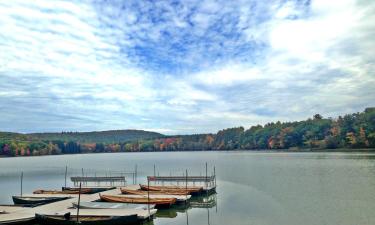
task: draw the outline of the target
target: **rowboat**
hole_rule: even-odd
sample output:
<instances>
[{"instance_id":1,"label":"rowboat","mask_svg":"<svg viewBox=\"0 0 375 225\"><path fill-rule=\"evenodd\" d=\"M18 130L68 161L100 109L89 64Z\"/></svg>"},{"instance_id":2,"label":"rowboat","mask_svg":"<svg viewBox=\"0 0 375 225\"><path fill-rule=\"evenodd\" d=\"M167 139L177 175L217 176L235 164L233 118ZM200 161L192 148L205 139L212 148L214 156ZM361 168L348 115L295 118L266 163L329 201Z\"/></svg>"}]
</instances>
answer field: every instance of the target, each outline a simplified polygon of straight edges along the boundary
<instances>
[{"instance_id":1,"label":"rowboat","mask_svg":"<svg viewBox=\"0 0 375 225\"><path fill-rule=\"evenodd\" d=\"M35 194L79 194L79 190L64 190L60 191L56 190L36 190L32 193ZM89 189L82 189L81 192L81 194L86 194L91 192L91 190Z\"/></svg>"},{"instance_id":2,"label":"rowboat","mask_svg":"<svg viewBox=\"0 0 375 225\"><path fill-rule=\"evenodd\" d=\"M83 209L148 209L148 206L151 210L152 209L156 206L154 205L141 204L121 203L101 202L80 202L80 203L79 207ZM73 207L77 209L78 205L77 203L72 203Z\"/></svg>"},{"instance_id":3,"label":"rowboat","mask_svg":"<svg viewBox=\"0 0 375 225\"><path fill-rule=\"evenodd\" d=\"M169 190L153 191L135 190L124 188L122 188L120 189L122 194L139 195L148 195L146 194L155 195L189 195L190 193L189 191L183 190Z\"/></svg>"},{"instance_id":4,"label":"rowboat","mask_svg":"<svg viewBox=\"0 0 375 225\"><path fill-rule=\"evenodd\" d=\"M100 195L100 199L103 201L108 202L117 202L124 203L143 204L154 204L156 208L167 208L176 203L176 198L150 198L139 196L141 197L131 197L107 195Z\"/></svg>"},{"instance_id":5,"label":"rowboat","mask_svg":"<svg viewBox=\"0 0 375 225\"><path fill-rule=\"evenodd\" d=\"M84 193L91 194L92 194L105 191L115 189L115 187L84 187L86 188L81 188L81 190L88 191ZM65 190L72 191L79 191L79 187L62 187L62 191L67 191Z\"/></svg>"},{"instance_id":6,"label":"rowboat","mask_svg":"<svg viewBox=\"0 0 375 225\"><path fill-rule=\"evenodd\" d=\"M45 204L63 200L70 198L68 197L28 197L16 196L12 196L12 197L14 204L27 205Z\"/></svg>"},{"instance_id":7,"label":"rowboat","mask_svg":"<svg viewBox=\"0 0 375 225\"><path fill-rule=\"evenodd\" d=\"M184 203L190 199L191 197L191 195L150 195L152 194L148 195L147 194L143 195L132 195L122 194L120 195L111 195L114 196L124 197L135 198L146 198L159 199L172 198L176 198L176 204L183 203Z\"/></svg>"},{"instance_id":8,"label":"rowboat","mask_svg":"<svg viewBox=\"0 0 375 225\"><path fill-rule=\"evenodd\" d=\"M194 193L198 193L202 191L203 189L203 187L195 187L187 186L189 187L175 186L155 186L141 185L140 183L140 187L142 190L157 191L184 191L182 190L188 191L192 194Z\"/></svg>"},{"instance_id":9,"label":"rowboat","mask_svg":"<svg viewBox=\"0 0 375 225\"><path fill-rule=\"evenodd\" d=\"M88 216L84 215L80 215L78 219L79 224L86 225L124 225L137 224L138 221L137 214L131 214L133 215L119 216L104 216L90 215ZM35 218L38 224L47 225L77 225L77 215L71 215L68 213L64 215L51 215L35 214Z\"/></svg>"}]
</instances>

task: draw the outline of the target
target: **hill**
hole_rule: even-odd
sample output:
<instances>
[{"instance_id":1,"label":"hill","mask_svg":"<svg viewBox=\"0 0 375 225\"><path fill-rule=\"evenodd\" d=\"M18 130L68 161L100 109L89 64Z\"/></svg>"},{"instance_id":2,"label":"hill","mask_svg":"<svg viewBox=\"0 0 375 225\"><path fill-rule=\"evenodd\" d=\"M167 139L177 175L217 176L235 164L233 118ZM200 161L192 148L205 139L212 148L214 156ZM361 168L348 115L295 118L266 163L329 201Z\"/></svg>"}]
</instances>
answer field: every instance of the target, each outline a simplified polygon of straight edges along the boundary
<instances>
[{"instance_id":1,"label":"hill","mask_svg":"<svg viewBox=\"0 0 375 225\"><path fill-rule=\"evenodd\" d=\"M159 133L141 130L110 130L108 131L104 131L82 132L72 132L50 133L32 133L27 135L31 137L39 139L45 141L62 141L66 142L70 141L84 143L103 143L107 144L112 143L117 143L131 141L147 139L152 139L164 137L165 136Z\"/></svg>"},{"instance_id":2,"label":"hill","mask_svg":"<svg viewBox=\"0 0 375 225\"><path fill-rule=\"evenodd\" d=\"M264 125L256 125L249 128L238 127L223 129L214 134L201 134L166 136L159 133L140 130L120 130L85 132L39 133L24 134L5 132L0 132L0 155L13 156L64 154L109 152L154 151L213 150L258 150L263 149L275 150L279 149L296 151L303 150L344 149L348 150L362 148L360 149L375 150L375 108L367 108L362 112L344 115L337 118L325 118L319 114L302 121L288 122L271 122Z\"/></svg>"},{"instance_id":3,"label":"hill","mask_svg":"<svg viewBox=\"0 0 375 225\"><path fill-rule=\"evenodd\" d=\"M10 132L1 132L0 130L0 141L28 141L32 139L33 138L27 135L18 133Z\"/></svg>"}]
</instances>

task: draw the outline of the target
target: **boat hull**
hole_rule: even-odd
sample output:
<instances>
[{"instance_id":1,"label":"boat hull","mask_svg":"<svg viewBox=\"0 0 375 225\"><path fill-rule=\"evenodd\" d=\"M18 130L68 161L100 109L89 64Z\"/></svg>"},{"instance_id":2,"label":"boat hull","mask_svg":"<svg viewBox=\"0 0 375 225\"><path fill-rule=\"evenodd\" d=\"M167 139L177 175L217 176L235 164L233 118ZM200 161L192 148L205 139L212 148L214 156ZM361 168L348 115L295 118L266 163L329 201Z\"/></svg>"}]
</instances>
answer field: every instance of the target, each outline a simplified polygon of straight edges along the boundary
<instances>
[{"instance_id":1,"label":"boat hull","mask_svg":"<svg viewBox=\"0 0 375 225\"><path fill-rule=\"evenodd\" d=\"M35 194L78 194L80 193L79 189L77 190L64 190L60 191L56 190L36 190L32 193ZM92 192L91 189L86 189L86 188L81 190L81 194L87 194Z\"/></svg>"},{"instance_id":2,"label":"boat hull","mask_svg":"<svg viewBox=\"0 0 375 225\"><path fill-rule=\"evenodd\" d=\"M103 201L108 202L129 203L136 204L151 204L155 205L155 208L168 208L172 205L176 203L176 198L134 198L117 196L105 195L100 195L100 199Z\"/></svg>"},{"instance_id":3,"label":"boat hull","mask_svg":"<svg viewBox=\"0 0 375 225\"><path fill-rule=\"evenodd\" d=\"M79 224L84 225L127 225L138 224L138 221L137 214L133 214L135 215L121 216L79 216ZM69 218L65 218L63 217L65 216L61 215L56 216L56 215L51 216L47 215L36 214L35 219L38 224L47 225L75 225L77 224L77 220L76 216L70 216Z\"/></svg>"},{"instance_id":4,"label":"boat hull","mask_svg":"<svg viewBox=\"0 0 375 225\"><path fill-rule=\"evenodd\" d=\"M81 202L79 207L81 208L82 209L148 209L148 206L151 210L152 209L156 206L154 205L141 204L121 203L101 202ZM77 209L78 205L77 203L72 203L73 207Z\"/></svg>"},{"instance_id":5,"label":"boat hull","mask_svg":"<svg viewBox=\"0 0 375 225\"><path fill-rule=\"evenodd\" d=\"M186 187L188 188L173 186L155 186L141 185L140 183L140 186L141 190L150 191L184 191L184 190L189 192L191 194L197 194L202 192L203 191L203 187Z\"/></svg>"},{"instance_id":6,"label":"boat hull","mask_svg":"<svg viewBox=\"0 0 375 225\"><path fill-rule=\"evenodd\" d=\"M85 187L80 189L83 189L81 190L88 191L84 193L91 194L92 194L100 192L109 190L114 189L116 188L114 187ZM79 191L79 188L77 187L62 187L62 191Z\"/></svg>"},{"instance_id":7,"label":"boat hull","mask_svg":"<svg viewBox=\"0 0 375 225\"><path fill-rule=\"evenodd\" d=\"M64 200L69 198L67 197L52 197L48 198L44 197L26 197L16 196L12 196L12 197L14 204L19 205L38 205L50 203L59 201Z\"/></svg>"},{"instance_id":8,"label":"boat hull","mask_svg":"<svg viewBox=\"0 0 375 225\"><path fill-rule=\"evenodd\" d=\"M170 190L152 191L138 190L134 190L123 188L121 188L121 192L122 194L137 195L148 195L146 194L155 195L190 195L190 193L189 191L177 190L179 191Z\"/></svg>"}]
</instances>

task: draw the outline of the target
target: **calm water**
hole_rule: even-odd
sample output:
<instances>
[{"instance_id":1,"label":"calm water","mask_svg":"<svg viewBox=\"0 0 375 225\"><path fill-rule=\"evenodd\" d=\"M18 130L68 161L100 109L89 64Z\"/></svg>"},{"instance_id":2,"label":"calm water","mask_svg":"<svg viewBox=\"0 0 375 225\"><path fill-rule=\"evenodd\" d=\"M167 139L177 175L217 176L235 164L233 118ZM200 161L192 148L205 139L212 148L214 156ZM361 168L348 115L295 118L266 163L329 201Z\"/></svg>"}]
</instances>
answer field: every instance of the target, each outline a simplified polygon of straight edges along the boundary
<instances>
[{"instance_id":1,"label":"calm water","mask_svg":"<svg viewBox=\"0 0 375 225\"><path fill-rule=\"evenodd\" d=\"M249 152L170 152L166 153L135 153L71 155L19 158L0 158L0 203L11 203L11 195L19 194L20 190L19 175L24 170L24 193L28 193L37 188L60 188L64 183L65 164L69 166L69 175L80 174L83 166L85 172L99 175L115 171L134 170L134 165L138 165L139 176L138 181L145 181L145 176L153 174L153 165L156 164L156 171L161 175L181 175L187 168L190 174L204 174L206 161L209 165L209 171L215 164L217 174L218 194L211 199L217 203L210 208L203 208L177 209L160 212L159 217L154 220L154 225L164 225L173 224L177 225L188 224L197 225L204 224L221 225L236 224L273 225L277 224L294 225L318 225L329 224L351 225L355 224L366 225L375 224L375 154L361 153L271 153Z\"/></svg>"}]
</instances>

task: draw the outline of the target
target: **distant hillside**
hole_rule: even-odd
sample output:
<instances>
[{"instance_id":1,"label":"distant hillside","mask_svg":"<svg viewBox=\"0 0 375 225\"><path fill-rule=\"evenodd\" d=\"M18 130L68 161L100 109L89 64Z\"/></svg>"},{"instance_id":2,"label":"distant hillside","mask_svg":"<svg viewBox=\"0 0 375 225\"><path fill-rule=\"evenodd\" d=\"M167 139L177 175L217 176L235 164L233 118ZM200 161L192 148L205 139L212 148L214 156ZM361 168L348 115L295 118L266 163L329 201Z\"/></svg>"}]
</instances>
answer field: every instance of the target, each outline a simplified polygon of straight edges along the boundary
<instances>
[{"instance_id":1,"label":"distant hillside","mask_svg":"<svg viewBox=\"0 0 375 225\"><path fill-rule=\"evenodd\" d=\"M112 130L108 131L104 131L82 132L72 132L50 133L32 133L27 135L41 140L48 141L71 141L83 143L115 143L145 139L152 139L164 137L165 136L159 133L141 130Z\"/></svg>"},{"instance_id":2,"label":"distant hillside","mask_svg":"<svg viewBox=\"0 0 375 225\"><path fill-rule=\"evenodd\" d=\"M264 125L256 125L249 128L237 127L221 130L214 134L201 134L166 136L159 133L140 130L122 130L87 132L38 133L24 134L5 132L0 132L0 156L18 156L90 153L114 152L159 151L211 150L287 150L293 151L310 150L342 149L340 151L351 151L351 149L366 149L366 151L375 151L375 107L367 108L362 112L344 115L337 118L325 118L319 114L302 121L286 122L271 122Z\"/></svg>"},{"instance_id":3,"label":"distant hillside","mask_svg":"<svg viewBox=\"0 0 375 225\"><path fill-rule=\"evenodd\" d=\"M32 139L33 138L29 136L24 134L9 132L0 132L0 141L27 141Z\"/></svg>"}]
</instances>

